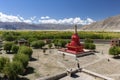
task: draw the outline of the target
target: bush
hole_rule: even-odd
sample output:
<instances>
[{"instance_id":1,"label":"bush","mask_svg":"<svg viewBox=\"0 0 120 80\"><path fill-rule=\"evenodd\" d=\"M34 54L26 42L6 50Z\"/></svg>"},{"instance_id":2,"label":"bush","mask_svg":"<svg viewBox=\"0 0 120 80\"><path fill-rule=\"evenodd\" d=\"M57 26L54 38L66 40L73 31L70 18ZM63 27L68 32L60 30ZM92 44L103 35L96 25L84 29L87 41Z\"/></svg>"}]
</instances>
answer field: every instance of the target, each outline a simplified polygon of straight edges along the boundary
<instances>
[{"instance_id":1,"label":"bush","mask_svg":"<svg viewBox=\"0 0 120 80\"><path fill-rule=\"evenodd\" d=\"M116 46L114 46L110 48L109 51L110 56L111 55L118 56L120 53L120 47Z\"/></svg>"},{"instance_id":2,"label":"bush","mask_svg":"<svg viewBox=\"0 0 120 80\"><path fill-rule=\"evenodd\" d=\"M30 43L34 41L37 41L39 39L35 38L29 38L28 40Z\"/></svg>"},{"instance_id":3,"label":"bush","mask_svg":"<svg viewBox=\"0 0 120 80\"><path fill-rule=\"evenodd\" d=\"M64 40L60 39L61 40L56 39L58 40L54 40L53 42L56 47L58 46L61 47L65 47L65 46L69 41L68 40Z\"/></svg>"},{"instance_id":4,"label":"bush","mask_svg":"<svg viewBox=\"0 0 120 80\"><path fill-rule=\"evenodd\" d=\"M13 41L17 38L13 35L13 32L3 32L2 37L4 40L9 41Z\"/></svg>"},{"instance_id":5,"label":"bush","mask_svg":"<svg viewBox=\"0 0 120 80\"><path fill-rule=\"evenodd\" d=\"M41 48L46 44L42 41L33 41L31 45L32 47L36 49Z\"/></svg>"},{"instance_id":6,"label":"bush","mask_svg":"<svg viewBox=\"0 0 120 80\"><path fill-rule=\"evenodd\" d=\"M11 49L13 53L18 53L19 47L20 46L14 45L13 44Z\"/></svg>"},{"instance_id":7,"label":"bush","mask_svg":"<svg viewBox=\"0 0 120 80\"><path fill-rule=\"evenodd\" d=\"M5 57L0 57L0 72L3 72L3 68L4 68L6 64L10 62L9 58Z\"/></svg>"},{"instance_id":8,"label":"bush","mask_svg":"<svg viewBox=\"0 0 120 80\"><path fill-rule=\"evenodd\" d=\"M94 41L92 39L88 38L87 39L86 38L84 42L87 43L93 43Z\"/></svg>"},{"instance_id":9,"label":"bush","mask_svg":"<svg viewBox=\"0 0 120 80\"><path fill-rule=\"evenodd\" d=\"M5 75L10 79L8 80L17 80L17 78L18 74L19 74L23 73L24 69L21 62L17 61L13 61L13 62L6 64L3 71Z\"/></svg>"},{"instance_id":10,"label":"bush","mask_svg":"<svg viewBox=\"0 0 120 80\"><path fill-rule=\"evenodd\" d=\"M92 50L96 49L96 48L95 44L91 43L85 43L84 46L85 49L92 49Z\"/></svg>"},{"instance_id":11,"label":"bush","mask_svg":"<svg viewBox=\"0 0 120 80\"><path fill-rule=\"evenodd\" d=\"M6 42L3 47L5 48L3 49L7 52L5 53L9 53L11 50L13 43L11 42Z\"/></svg>"},{"instance_id":12,"label":"bush","mask_svg":"<svg viewBox=\"0 0 120 80\"><path fill-rule=\"evenodd\" d=\"M33 52L31 48L26 46L21 46L19 49L18 53L22 53L28 55L30 59L31 57Z\"/></svg>"},{"instance_id":13,"label":"bush","mask_svg":"<svg viewBox=\"0 0 120 80\"><path fill-rule=\"evenodd\" d=\"M67 43L67 41L63 40L58 41L61 43L60 47L65 47L65 46Z\"/></svg>"},{"instance_id":14,"label":"bush","mask_svg":"<svg viewBox=\"0 0 120 80\"><path fill-rule=\"evenodd\" d=\"M24 68L26 68L28 64L29 59L28 55L20 53L16 54L15 55L13 58L13 61L20 61L23 65Z\"/></svg>"},{"instance_id":15,"label":"bush","mask_svg":"<svg viewBox=\"0 0 120 80\"><path fill-rule=\"evenodd\" d=\"M92 50L96 49L96 48L95 44L91 43L89 45L89 49L93 49Z\"/></svg>"},{"instance_id":16,"label":"bush","mask_svg":"<svg viewBox=\"0 0 120 80\"><path fill-rule=\"evenodd\" d=\"M84 48L87 49L92 49L92 50L96 49L96 48L95 44L94 44L92 39L87 38L86 40L85 38L84 44Z\"/></svg>"},{"instance_id":17,"label":"bush","mask_svg":"<svg viewBox=\"0 0 120 80\"><path fill-rule=\"evenodd\" d=\"M89 43L85 43L84 46L85 49L89 49Z\"/></svg>"}]
</instances>

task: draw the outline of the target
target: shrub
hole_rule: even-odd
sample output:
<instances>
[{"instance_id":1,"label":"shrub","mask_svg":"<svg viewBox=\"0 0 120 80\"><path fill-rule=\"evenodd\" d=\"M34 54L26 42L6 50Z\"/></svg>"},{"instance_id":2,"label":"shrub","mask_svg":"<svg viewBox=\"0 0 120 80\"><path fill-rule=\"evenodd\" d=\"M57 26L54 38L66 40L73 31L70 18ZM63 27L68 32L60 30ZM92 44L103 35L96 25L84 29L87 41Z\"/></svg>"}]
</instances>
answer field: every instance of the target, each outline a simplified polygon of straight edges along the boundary
<instances>
[{"instance_id":1,"label":"shrub","mask_svg":"<svg viewBox=\"0 0 120 80\"><path fill-rule=\"evenodd\" d=\"M28 64L29 59L28 55L20 53L16 54L15 55L13 58L13 61L20 61L23 65L24 68L26 68Z\"/></svg>"},{"instance_id":2,"label":"shrub","mask_svg":"<svg viewBox=\"0 0 120 80\"><path fill-rule=\"evenodd\" d=\"M93 43L94 41L92 39L88 38L87 39L86 38L84 42L87 43Z\"/></svg>"},{"instance_id":3,"label":"shrub","mask_svg":"<svg viewBox=\"0 0 120 80\"><path fill-rule=\"evenodd\" d=\"M96 49L96 48L95 44L91 43L89 45L89 49L93 49L92 50Z\"/></svg>"},{"instance_id":4,"label":"shrub","mask_svg":"<svg viewBox=\"0 0 120 80\"><path fill-rule=\"evenodd\" d=\"M96 49L96 47L92 39L87 38L86 40L85 38L84 44L84 48L87 49L92 49L92 50Z\"/></svg>"},{"instance_id":5,"label":"shrub","mask_svg":"<svg viewBox=\"0 0 120 80\"><path fill-rule=\"evenodd\" d=\"M84 46L85 49L92 49L92 50L96 49L96 48L95 44L91 43L85 43Z\"/></svg>"},{"instance_id":6,"label":"shrub","mask_svg":"<svg viewBox=\"0 0 120 80\"><path fill-rule=\"evenodd\" d=\"M120 53L120 48L116 46L114 46L110 48L109 51L110 56L111 55L118 56Z\"/></svg>"},{"instance_id":7,"label":"shrub","mask_svg":"<svg viewBox=\"0 0 120 80\"><path fill-rule=\"evenodd\" d=\"M39 39L35 38L29 38L28 40L30 43L34 41L37 41Z\"/></svg>"},{"instance_id":8,"label":"shrub","mask_svg":"<svg viewBox=\"0 0 120 80\"><path fill-rule=\"evenodd\" d=\"M17 61L13 61L13 62L6 64L3 70L4 74L10 79L8 80L17 80L17 78L18 74L19 74L23 73L24 69L21 62Z\"/></svg>"},{"instance_id":9,"label":"shrub","mask_svg":"<svg viewBox=\"0 0 120 80\"><path fill-rule=\"evenodd\" d=\"M7 52L5 53L9 53L11 50L13 43L11 42L6 42L3 47L5 48L3 49Z\"/></svg>"},{"instance_id":10,"label":"shrub","mask_svg":"<svg viewBox=\"0 0 120 80\"><path fill-rule=\"evenodd\" d=\"M31 57L33 52L31 48L26 46L21 46L18 51L18 53L22 53L28 55L30 59Z\"/></svg>"},{"instance_id":11,"label":"shrub","mask_svg":"<svg viewBox=\"0 0 120 80\"><path fill-rule=\"evenodd\" d=\"M84 46L85 49L89 49L89 43L85 43Z\"/></svg>"},{"instance_id":12,"label":"shrub","mask_svg":"<svg viewBox=\"0 0 120 80\"><path fill-rule=\"evenodd\" d=\"M31 45L32 47L36 49L41 48L46 44L42 41L33 41Z\"/></svg>"},{"instance_id":13,"label":"shrub","mask_svg":"<svg viewBox=\"0 0 120 80\"><path fill-rule=\"evenodd\" d=\"M59 46L61 47L65 47L65 46L67 43L67 41L63 40L61 40L59 41L61 45Z\"/></svg>"},{"instance_id":14,"label":"shrub","mask_svg":"<svg viewBox=\"0 0 120 80\"><path fill-rule=\"evenodd\" d=\"M11 49L13 53L18 53L19 47L20 46L14 45L13 44Z\"/></svg>"},{"instance_id":15,"label":"shrub","mask_svg":"<svg viewBox=\"0 0 120 80\"><path fill-rule=\"evenodd\" d=\"M9 58L5 57L0 57L0 72L2 72L4 67L5 67L6 64L10 62Z\"/></svg>"},{"instance_id":16,"label":"shrub","mask_svg":"<svg viewBox=\"0 0 120 80\"><path fill-rule=\"evenodd\" d=\"M16 38L13 33L14 32L5 32L2 34L2 38L7 41L14 41Z\"/></svg>"},{"instance_id":17,"label":"shrub","mask_svg":"<svg viewBox=\"0 0 120 80\"><path fill-rule=\"evenodd\" d=\"M69 41L68 40L64 40L60 39L59 41L58 39L53 41L55 46L57 47L57 46L61 47L65 47L65 46Z\"/></svg>"}]
</instances>

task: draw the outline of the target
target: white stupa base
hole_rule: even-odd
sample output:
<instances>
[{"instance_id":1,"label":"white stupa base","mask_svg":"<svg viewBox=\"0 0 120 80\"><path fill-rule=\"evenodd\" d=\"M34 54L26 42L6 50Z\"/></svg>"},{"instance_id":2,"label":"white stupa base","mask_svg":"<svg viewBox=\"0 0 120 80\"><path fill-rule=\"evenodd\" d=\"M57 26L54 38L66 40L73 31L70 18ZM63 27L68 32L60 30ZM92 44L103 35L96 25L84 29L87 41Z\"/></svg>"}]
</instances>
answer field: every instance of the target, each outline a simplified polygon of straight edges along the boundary
<instances>
[{"instance_id":1,"label":"white stupa base","mask_svg":"<svg viewBox=\"0 0 120 80\"><path fill-rule=\"evenodd\" d=\"M84 52L80 52L77 54L70 53L62 50L58 50L58 53L63 55L64 54L69 56L78 57L84 56L92 54L94 54L94 51L89 50L85 49L84 48Z\"/></svg>"}]
</instances>

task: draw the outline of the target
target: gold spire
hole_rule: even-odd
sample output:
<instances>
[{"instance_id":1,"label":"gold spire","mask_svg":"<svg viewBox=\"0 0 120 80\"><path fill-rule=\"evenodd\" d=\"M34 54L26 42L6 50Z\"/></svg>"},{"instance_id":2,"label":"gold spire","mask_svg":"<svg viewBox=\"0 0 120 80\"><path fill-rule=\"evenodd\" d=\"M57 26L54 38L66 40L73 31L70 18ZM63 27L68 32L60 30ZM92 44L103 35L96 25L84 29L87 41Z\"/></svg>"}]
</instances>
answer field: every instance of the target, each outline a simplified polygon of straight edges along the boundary
<instances>
[{"instance_id":1,"label":"gold spire","mask_svg":"<svg viewBox=\"0 0 120 80\"><path fill-rule=\"evenodd\" d=\"M74 26L75 30L75 34L77 34L77 25Z\"/></svg>"}]
</instances>

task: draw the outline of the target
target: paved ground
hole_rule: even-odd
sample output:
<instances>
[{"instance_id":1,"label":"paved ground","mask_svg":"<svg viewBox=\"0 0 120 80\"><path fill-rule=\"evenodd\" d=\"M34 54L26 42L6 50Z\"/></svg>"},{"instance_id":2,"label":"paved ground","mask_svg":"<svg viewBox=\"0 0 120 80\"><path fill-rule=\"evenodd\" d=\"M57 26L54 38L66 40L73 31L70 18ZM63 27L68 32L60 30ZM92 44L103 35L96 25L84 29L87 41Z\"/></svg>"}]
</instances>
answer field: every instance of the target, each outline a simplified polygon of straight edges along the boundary
<instances>
[{"instance_id":1,"label":"paved ground","mask_svg":"<svg viewBox=\"0 0 120 80\"><path fill-rule=\"evenodd\" d=\"M35 73L34 73L30 75L26 75L26 77L27 77L31 80L33 80L38 77L42 77L51 75L56 74L63 71L66 71L66 69L75 68L77 68L77 64L76 64L77 62L75 57L70 56L66 56L63 58L64 57L60 54L58 54L56 49L52 49L51 48L51 53L48 52L50 52L48 49L47 51L44 55L41 49L40 51L39 49L37 50L32 50L34 51L33 56L33 58L38 59L35 61L31 61L28 65L34 68L35 68ZM100 52L98 53L93 54L95 55L90 55L82 57L79 57L78 59L81 67L82 67L89 70L103 75L106 76L110 77L116 80L120 80L120 62L118 60L111 58L112 57L108 55L108 51L110 46L109 44L96 44L97 48L96 50ZM78 74L80 77L78 79L80 78L82 80L83 78L87 80L89 80L86 78L92 79L90 80L94 80L93 77L91 77L87 75L81 74L83 73L78 73ZM70 80L77 80L77 78L73 78ZM68 80L69 77L67 77L67 79ZM83 77L88 76L85 78ZM107 60L109 59L110 61ZM66 78L64 79L65 80Z\"/></svg>"},{"instance_id":2,"label":"paved ground","mask_svg":"<svg viewBox=\"0 0 120 80\"><path fill-rule=\"evenodd\" d=\"M43 77L59 73L60 72L66 71L66 69L75 68L77 68L77 64L76 64L77 62L75 57L69 56L65 56L64 59L62 55L57 53L57 49L53 49L49 50L49 48L44 55L43 51L40 49L33 49L33 53L32 58L33 56L33 61L30 61L29 63L29 67L32 67L34 72L24 76L25 77L31 80L34 80L39 77ZM96 44L96 48L97 48L96 50L100 52L98 53L93 54L95 55L90 55L82 57L79 57L78 59L81 67L82 67L91 71L107 76L115 79L116 80L120 80L120 59L114 59L110 56L108 54L108 50L110 47L110 45L109 44L105 44L99 43L100 44ZM81 80L85 80L85 79L83 79L85 75L82 73L78 73L77 76L78 74L81 78ZM5 54L1 54L0 56L7 56L11 58L12 60L13 55L9 54L10 55ZM77 78L72 78L72 80L77 80ZM91 76L90 79L88 80L94 80ZM108 60L109 58L109 62ZM86 76L88 76L87 74ZM86 79L86 80L87 80L89 79Z\"/></svg>"}]
</instances>

